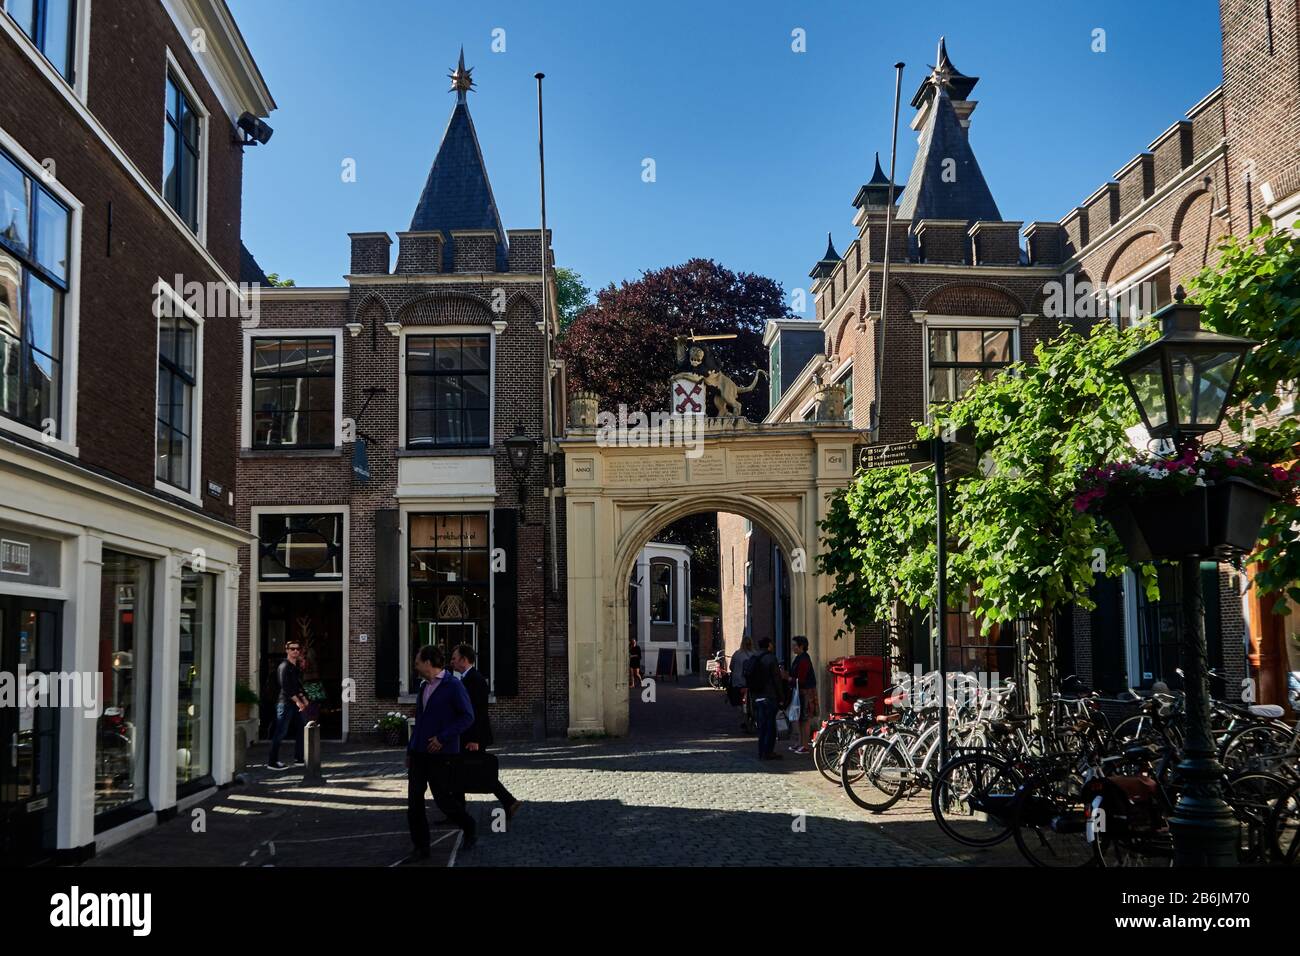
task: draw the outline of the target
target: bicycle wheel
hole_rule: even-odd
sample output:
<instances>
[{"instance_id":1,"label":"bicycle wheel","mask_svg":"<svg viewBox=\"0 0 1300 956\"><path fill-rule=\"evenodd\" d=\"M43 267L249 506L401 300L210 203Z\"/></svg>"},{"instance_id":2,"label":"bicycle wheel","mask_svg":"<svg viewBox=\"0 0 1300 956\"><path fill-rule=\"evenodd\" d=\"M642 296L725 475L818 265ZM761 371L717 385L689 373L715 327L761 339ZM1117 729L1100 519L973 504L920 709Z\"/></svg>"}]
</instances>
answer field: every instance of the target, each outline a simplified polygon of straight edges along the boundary
<instances>
[{"instance_id":1,"label":"bicycle wheel","mask_svg":"<svg viewBox=\"0 0 1300 956\"><path fill-rule=\"evenodd\" d=\"M1288 790L1291 782L1274 775L1260 772L1248 772L1229 779L1223 795L1240 824L1239 862L1245 864L1262 864L1268 862L1271 855L1269 836L1269 824L1274 805Z\"/></svg>"},{"instance_id":2,"label":"bicycle wheel","mask_svg":"<svg viewBox=\"0 0 1300 956\"><path fill-rule=\"evenodd\" d=\"M858 732L853 723L847 720L838 720L830 723L818 733L813 743L813 763L824 778L838 786L841 785L840 766L844 751L849 744L855 739Z\"/></svg>"},{"instance_id":3,"label":"bicycle wheel","mask_svg":"<svg viewBox=\"0 0 1300 956\"><path fill-rule=\"evenodd\" d=\"M841 767L841 781L844 791L855 804L874 813L883 812L893 806L902 796L908 784L910 760L895 738L861 737L852 743L845 753Z\"/></svg>"},{"instance_id":4,"label":"bicycle wheel","mask_svg":"<svg viewBox=\"0 0 1300 956\"><path fill-rule=\"evenodd\" d=\"M1129 717L1120 722L1114 729L1113 736L1116 741L1123 743L1134 743L1144 740L1150 735L1154 733L1154 725L1152 719L1144 714L1138 714Z\"/></svg>"},{"instance_id":5,"label":"bicycle wheel","mask_svg":"<svg viewBox=\"0 0 1300 956\"><path fill-rule=\"evenodd\" d=\"M1229 774L1238 774L1248 771L1274 772L1284 763L1283 757L1291 743L1291 734L1277 728L1261 725L1244 728L1229 736L1223 745L1220 755L1220 762Z\"/></svg>"},{"instance_id":6,"label":"bicycle wheel","mask_svg":"<svg viewBox=\"0 0 1300 956\"><path fill-rule=\"evenodd\" d=\"M971 847L989 847L999 844L1011 836L1014 826L1015 795L1021 778L1009 763L988 752L970 751L951 760L940 770L931 794L931 809L940 829L954 841Z\"/></svg>"},{"instance_id":7,"label":"bicycle wheel","mask_svg":"<svg viewBox=\"0 0 1300 956\"><path fill-rule=\"evenodd\" d=\"M1099 865L1100 860L1097 840L1089 840L1087 824L1090 810L1074 780L1067 777L1059 779L1038 779L1021 786L1016 796L1013 832L1017 848L1034 866L1067 868Z\"/></svg>"},{"instance_id":8,"label":"bicycle wheel","mask_svg":"<svg viewBox=\"0 0 1300 956\"><path fill-rule=\"evenodd\" d=\"M1300 782L1296 782L1277 799L1271 812L1266 834L1273 861L1294 865L1300 855Z\"/></svg>"},{"instance_id":9,"label":"bicycle wheel","mask_svg":"<svg viewBox=\"0 0 1300 956\"><path fill-rule=\"evenodd\" d=\"M1149 743L1163 744L1166 737L1171 745L1181 749L1183 744L1184 736L1181 728L1176 721L1170 720L1165 723L1163 736L1152 718L1144 714L1137 714L1125 719L1114 729L1113 738L1122 748L1126 744Z\"/></svg>"}]
</instances>

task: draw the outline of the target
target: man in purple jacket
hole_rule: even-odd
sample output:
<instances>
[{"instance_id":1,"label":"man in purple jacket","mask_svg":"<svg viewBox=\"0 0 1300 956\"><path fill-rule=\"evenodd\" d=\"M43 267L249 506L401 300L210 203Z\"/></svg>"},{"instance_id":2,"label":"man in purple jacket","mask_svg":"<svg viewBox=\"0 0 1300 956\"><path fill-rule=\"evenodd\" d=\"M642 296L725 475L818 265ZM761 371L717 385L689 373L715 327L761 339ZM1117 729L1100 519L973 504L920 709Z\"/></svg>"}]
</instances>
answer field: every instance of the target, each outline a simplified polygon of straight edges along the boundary
<instances>
[{"instance_id":1,"label":"man in purple jacket","mask_svg":"<svg viewBox=\"0 0 1300 956\"><path fill-rule=\"evenodd\" d=\"M408 774L408 821L414 849L401 863L410 863L430 857L430 836L425 810L425 790L431 790L438 809L452 822L461 827L463 835L462 849L472 849L476 839L474 819L467 812L464 800L455 792L452 771L453 758L460 752L460 735L474 725L474 715L469 698L463 686L444 666L443 651L432 645L425 645L418 651L414 665L421 679L416 698L416 714L406 759Z\"/></svg>"}]
</instances>

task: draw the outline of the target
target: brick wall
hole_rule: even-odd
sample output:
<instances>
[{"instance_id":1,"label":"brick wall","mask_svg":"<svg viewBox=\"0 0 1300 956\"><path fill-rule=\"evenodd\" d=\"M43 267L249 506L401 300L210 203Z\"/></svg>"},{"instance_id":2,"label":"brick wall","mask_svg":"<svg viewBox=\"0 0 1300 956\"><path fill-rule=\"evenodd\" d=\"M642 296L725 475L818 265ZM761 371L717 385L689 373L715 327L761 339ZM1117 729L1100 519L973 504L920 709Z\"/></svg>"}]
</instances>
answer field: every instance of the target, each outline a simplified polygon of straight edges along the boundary
<instances>
[{"instance_id":1,"label":"brick wall","mask_svg":"<svg viewBox=\"0 0 1300 956\"><path fill-rule=\"evenodd\" d=\"M542 337L537 327L541 281L494 285L491 276L467 278L465 282L353 283L346 300L304 300L271 294L263 305L263 328L334 329L355 321L363 326L357 337L343 334L343 416L355 418L358 431L368 436L369 481L360 482L351 474L351 443L339 453L243 452L239 462L245 490L240 503L239 524L251 530L251 508L258 505L346 504L350 507L349 675L356 680L357 698L348 715L352 734L365 734L379 714L402 706L397 699L375 696L375 641L357 642L358 633L375 634L375 510L396 507L399 449L399 340L384 325L395 320L405 326L483 325L504 318L507 328L495 338L495 406L493 451L497 496L493 507L518 508L518 486L501 443L520 423L534 439L541 434ZM540 736L544 710L550 733L562 733L567 725L567 635L564 600L546 593L543 518L545 504L542 454L535 454L527 485L527 520L518 525L517 584L518 695L498 698L491 711L495 730L501 738ZM249 660L250 619L248 578L241 587L241 665ZM361 417L369 386L388 389L373 398ZM474 247L458 236L458 253ZM504 295L505 314L491 311ZM561 525L558 552L565 552Z\"/></svg>"},{"instance_id":2,"label":"brick wall","mask_svg":"<svg viewBox=\"0 0 1300 956\"><path fill-rule=\"evenodd\" d=\"M1259 187L1268 182L1279 199L1300 188L1300 42L1297 35L1297 4L1263 0L1221 0L1220 5L1224 35L1223 52L1224 83L1222 128L1230 143L1229 165L1234 223L1244 223L1248 213L1244 177L1248 168L1253 168L1249 212L1256 222L1266 206Z\"/></svg>"},{"instance_id":3,"label":"brick wall","mask_svg":"<svg viewBox=\"0 0 1300 956\"><path fill-rule=\"evenodd\" d=\"M78 441L81 463L153 495L154 490L157 357L157 321L153 312L153 289L156 279L213 282L219 277L60 95L6 34L0 37L0 71L5 91L0 97L0 127L39 161L53 159L58 181L83 203L79 320ZM238 277L242 149L231 142L229 120L159 3L99 3L92 6L88 103L91 110L151 184L160 188L166 48L174 51L210 117L208 141L208 250L230 277ZM235 517L225 495L235 487L234 415L224 383L238 380L239 318L212 316L204 324L203 444L200 461L200 488L210 479L224 488L219 499L203 494L201 511L228 522Z\"/></svg>"}]
</instances>

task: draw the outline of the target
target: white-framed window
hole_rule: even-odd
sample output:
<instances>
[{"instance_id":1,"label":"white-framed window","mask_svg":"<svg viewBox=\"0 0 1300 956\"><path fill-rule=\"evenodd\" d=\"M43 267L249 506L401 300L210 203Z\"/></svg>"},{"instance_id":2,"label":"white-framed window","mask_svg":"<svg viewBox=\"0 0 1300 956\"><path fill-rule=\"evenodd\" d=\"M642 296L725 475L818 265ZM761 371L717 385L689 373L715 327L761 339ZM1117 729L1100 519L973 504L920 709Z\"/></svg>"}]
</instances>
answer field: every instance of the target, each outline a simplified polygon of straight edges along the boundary
<instances>
[{"instance_id":1,"label":"white-framed window","mask_svg":"<svg viewBox=\"0 0 1300 956\"><path fill-rule=\"evenodd\" d=\"M495 373L495 335L490 327L404 327L401 331L399 398L399 446L410 451L435 451L447 449L488 449L493 445Z\"/></svg>"},{"instance_id":2,"label":"white-framed window","mask_svg":"<svg viewBox=\"0 0 1300 956\"><path fill-rule=\"evenodd\" d=\"M652 624L673 624L676 619L674 604L676 596L675 578L676 562L669 558L652 558L649 565L649 573L650 591L649 595L650 619Z\"/></svg>"},{"instance_id":3,"label":"white-framed window","mask_svg":"<svg viewBox=\"0 0 1300 956\"><path fill-rule=\"evenodd\" d=\"M206 242L207 147L208 114L194 89L182 72L174 56L168 50L163 117L163 154L161 191L164 199L182 221L201 241Z\"/></svg>"},{"instance_id":4,"label":"white-framed window","mask_svg":"<svg viewBox=\"0 0 1300 956\"><path fill-rule=\"evenodd\" d=\"M256 520L258 539L257 576L259 581L339 581L343 579L345 560L345 514L336 508L318 511L259 511Z\"/></svg>"},{"instance_id":5,"label":"white-framed window","mask_svg":"<svg viewBox=\"0 0 1300 956\"><path fill-rule=\"evenodd\" d=\"M1165 254L1097 291L1097 315L1107 317L1122 329L1141 323L1157 310L1172 302L1170 267L1172 254Z\"/></svg>"},{"instance_id":6,"label":"white-framed window","mask_svg":"<svg viewBox=\"0 0 1300 956\"><path fill-rule=\"evenodd\" d=\"M0 0L0 8L42 58L84 101L85 95L84 75L86 70L87 29L90 0Z\"/></svg>"},{"instance_id":7,"label":"white-framed window","mask_svg":"<svg viewBox=\"0 0 1300 956\"><path fill-rule=\"evenodd\" d=\"M844 392L844 406L843 411L845 419L852 421L853 393L853 372L852 361L849 361L839 370L834 378L833 383L842 387Z\"/></svg>"},{"instance_id":8,"label":"white-framed window","mask_svg":"<svg viewBox=\"0 0 1300 956\"><path fill-rule=\"evenodd\" d=\"M197 503L201 503L199 466L202 443L202 412L203 320L161 277L154 286L155 300L154 309L158 319L155 465L155 487L180 496Z\"/></svg>"},{"instance_id":9,"label":"white-framed window","mask_svg":"<svg viewBox=\"0 0 1300 956\"><path fill-rule=\"evenodd\" d=\"M926 317L924 328L925 340L925 398L927 413L931 404L957 401L978 382L989 380L1008 366L1019 360L1019 319Z\"/></svg>"},{"instance_id":10,"label":"white-framed window","mask_svg":"<svg viewBox=\"0 0 1300 956\"><path fill-rule=\"evenodd\" d=\"M246 330L243 393L245 411L241 425L241 448L267 450L328 449L341 445L342 377L342 330L260 330Z\"/></svg>"},{"instance_id":11,"label":"white-framed window","mask_svg":"<svg viewBox=\"0 0 1300 956\"><path fill-rule=\"evenodd\" d=\"M0 129L0 428L75 456L77 333L81 205L40 163Z\"/></svg>"}]
</instances>

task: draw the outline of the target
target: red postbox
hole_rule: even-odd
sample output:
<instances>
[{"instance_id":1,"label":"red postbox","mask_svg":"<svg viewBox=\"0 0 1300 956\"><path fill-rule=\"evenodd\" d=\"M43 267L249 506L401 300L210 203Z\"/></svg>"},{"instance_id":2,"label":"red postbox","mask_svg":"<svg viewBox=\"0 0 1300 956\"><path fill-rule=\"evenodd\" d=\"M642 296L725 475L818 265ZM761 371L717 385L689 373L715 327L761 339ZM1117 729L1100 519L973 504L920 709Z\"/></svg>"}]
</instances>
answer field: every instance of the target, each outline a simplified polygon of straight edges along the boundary
<instances>
[{"instance_id":1,"label":"red postbox","mask_svg":"<svg viewBox=\"0 0 1300 956\"><path fill-rule=\"evenodd\" d=\"M881 656L852 656L833 659L827 667L833 682L831 712L837 714L851 714L856 699L875 697L874 711L877 716L884 712L883 694L888 682L888 663L886 658Z\"/></svg>"}]
</instances>

